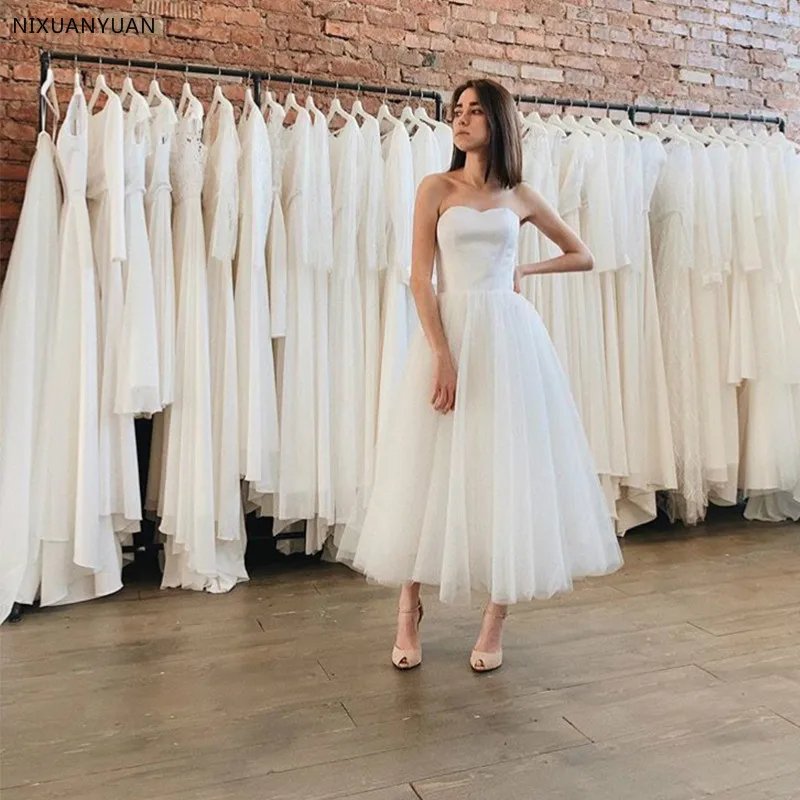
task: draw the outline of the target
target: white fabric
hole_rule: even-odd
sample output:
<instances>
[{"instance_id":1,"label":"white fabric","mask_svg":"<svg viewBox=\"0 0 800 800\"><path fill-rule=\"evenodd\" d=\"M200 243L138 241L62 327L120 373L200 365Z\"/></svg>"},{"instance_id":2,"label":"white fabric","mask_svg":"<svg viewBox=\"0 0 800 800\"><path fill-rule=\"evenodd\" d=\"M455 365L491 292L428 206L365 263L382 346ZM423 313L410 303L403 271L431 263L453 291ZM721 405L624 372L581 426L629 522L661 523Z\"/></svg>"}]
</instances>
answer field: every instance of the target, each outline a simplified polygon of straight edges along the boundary
<instances>
[{"instance_id":1,"label":"white fabric","mask_svg":"<svg viewBox=\"0 0 800 800\"><path fill-rule=\"evenodd\" d=\"M151 109L150 146L146 164L147 171L145 204L147 215L147 230L150 248L155 298L158 341L159 382L162 409L171 404L174 396L175 346L175 332L176 318L172 228L172 199L170 173L170 158L177 119L171 100L162 100L160 104Z\"/></svg>"},{"instance_id":2,"label":"white fabric","mask_svg":"<svg viewBox=\"0 0 800 800\"><path fill-rule=\"evenodd\" d=\"M385 261L387 269L383 293L381 318L382 332L378 430L382 427L390 400L396 390L408 349L409 340L419 323L410 289L411 245L415 184L412 148L407 132L401 125L396 125L381 139L384 162L384 189L386 225L386 248Z\"/></svg>"},{"instance_id":3,"label":"white fabric","mask_svg":"<svg viewBox=\"0 0 800 800\"><path fill-rule=\"evenodd\" d=\"M356 120L352 119L330 136L331 177L333 210L333 270L330 277L330 309L329 313L331 384L331 458L334 465L333 478L335 522L344 523L349 519L363 471L364 446L365 360L364 322L359 269L359 219L361 196L362 136Z\"/></svg>"},{"instance_id":4,"label":"white fabric","mask_svg":"<svg viewBox=\"0 0 800 800\"><path fill-rule=\"evenodd\" d=\"M131 97L131 107L124 115L125 233L127 258L123 263L124 303L120 335L120 344L115 413L141 416L150 416L163 408L160 383L158 326L152 262L145 211L146 171L146 159L151 146L150 131L151 112L144 97L136 91Z\"/></svg>"},{"instance_id":5,"label":"white fabric","mask_svg":"<svg viewBox=\"0 0 800 800\"><path fill-rule=\"evenodd\" d=\"M175 278L177 305L175 398L167 413L167 445L163 497L163 513L160 529L164 534L165 565L161 588L179 587L196 590L223 591L216 565L209 329L208 290L201 196L207 154L202 141L203 107L195 98L188 98L185 106L178 109L178 121L170 163L174 208L173 222Z\"/></svg>"},{"instance_id":6,"label":"white fabric","mask_svg":"<svg viewBox=\"0 0 800 800\"><path fill-rule=\"evenodd\" d=\"M31 521L34 546L19 598L22 603L32 603L38 589L42 606L84 601L113 593L121 588L121 549L110 516L101 504L106 499L101 446L100 371L101 329L92 232L86 198L90 159L91 128L86 101L80 88L73 94L56 145L64 182L64 202L60 223L60 252L51 344L44 369L45 379L41 410L41 425L34 454L33 491L46 501L35 504ZM112 204L121 211L122 192ZM116 114L112 104L103 114Z\"/></svg>"},{"instance_id":7,"label":"white fabric","mask_svg":"<svg viewBox=\"0 0 800 800\"><path fill-rule=\"evenodd\" d=\"M360 486L371 485L374 469L374 456L377 433L380 382L381 336L380 307L380 281L385 272L385 209L384 178L379 125L374 117L366 116L361 127L362 145L359 149L360 157L358 174L361 178L358 215L359 221L359 270L363 303L364 365L363 443L364 448Z\"/></svg>"},{"instance_id":8,"label":"white fabric","mask_svg":"<svg viewBox=\"0 0 800 800\"><path fill-rule=\"evenodd\" d=\"M118 95L110 92L102 111L89 115L89 150L87 194L100 303L101 339L100 446L100 514L111 518L115 530L126 534L138 531L141 512L138 467L133 414L115 413L124 309L124 288L122 264L127 258L125 227L124 122L122 106Z\"/></svg>"},{"instance_id":9,"label":"white fabric","mask_svg":"<svg viewBox=\"0 0 800 800\"><path fill-rule=\"evenodd\" d=\"M204 126L203 136L207 157L202 196L203 218L205 228L208 281L212 433L213 455L214 507L217 573L220 588L226 590L248 577L244 564L245 534L240 477L239 423L236 324L233 278L233 261L236 249L239 211L238 163L240 150L232 103L220 93L217 105L213 106Z\"/></svg>"},{"instance_id":10,"label":"white fabric","mask_svg":"<svg viewBox=\"0 0 800 800\"><path fill-rule=\"evenodd\" d=\"M269 138L263 117L257 107L246 106L238 126L242 154L239 163L240 198L235 293L237 365L239 383L240 459L240 473L250 484L250 498L275 493L278 488L279 431L274 359L271 338L270 301L267 276L266 245L273 199L272 157Z\"/></svg>"},{"instance_id":11,"label":"white fabric","mask_svg":"<svg viewBox=\"0 0 800 800\"><path fill-rule=\"evenodd\" d=\"M58 171L56 150L50 135L43 131L38 135L35 153L31 162L16 234L0 299L0 623L6 619L19 595L29 563L38 560L39 541L33 538L33 509L45 496L32 484L34 459L37 447L45 445L40 439L45 397L47 356L52 343L53 320L59 276L59 221L62 204L62 190ZM87 268L92 269L90 251Z\"/></svg>"},{"instance_id":12,"label":"white fabric","mask_svg":"<svg viewBox=\"0 0 800 800\"><path fill-rule=\"evenodd\" d=\"M564 375L546 331L532 305L512 291L519 218L507 207L481 212L462 206L447 209L438 224L439 303L446 334L460 373L455 411L444 416L430 406L432 355L421 330L416 335L385 426L379 435L375 482L364 513L357 516L341 536L337 557L381 583L397 585L411 580L438 586L441 601L469 602L472 590L486 590L498 603L511 603L568 590L576 577L610 572L621 567L622 559L588 445Z\"/></svg>"}]
</instances>

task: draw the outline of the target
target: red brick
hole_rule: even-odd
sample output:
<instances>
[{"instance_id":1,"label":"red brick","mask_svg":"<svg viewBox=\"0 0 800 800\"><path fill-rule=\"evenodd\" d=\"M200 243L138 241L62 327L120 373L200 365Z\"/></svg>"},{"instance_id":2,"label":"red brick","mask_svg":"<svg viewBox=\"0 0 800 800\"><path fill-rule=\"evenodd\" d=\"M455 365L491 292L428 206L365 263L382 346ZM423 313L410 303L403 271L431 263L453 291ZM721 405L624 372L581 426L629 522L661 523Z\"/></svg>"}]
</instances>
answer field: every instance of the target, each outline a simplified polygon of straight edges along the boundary
<instances>
[{"instance_id":1,"label":"red brick","mask_svg":"<svg viewBox=\"0 0 800 800\"><path fill-rule=\"evenodd\" d=\"M652 2L649 0L634 0L634 8L635 12L649 18L675 19L677 14L676 9L658 2Z\"/></svg>"},{"instance_id":2,"label":"red brick","mask_svg":"<svg viewBox=\"0 0 800 800\"><path fill-rule=\"evenodd\" d=\"M543 17L539 15L515 12L500 12L498 15L498 24L508 26L514 28L524 28L537 30L542 28L543 23Z\"/></svg>"},{"instance_id":3,"label":"red brick","mask_svg":"<svg viewBox=\"0 0 800 800\"><path fill-rule=\"evenodd\" d=\"M538 50L533 50L516 46L507 46L505 53L506 57L511 61L529 64L535 64L543 66L553 65L555 56L554 52L546 49Z\"/></svg>"},{"instance_id":4,"label":"red brick","mask_svg":"<svg viewBox=\"0 0 800 800\"><path fill-rule=\"evenodd\" d=\"M364 37L370 40L387 44L402 45L405 39L406 31L402 29L390 28L386 28L379 26L368 25L364 27L363 32Z\"/></svg>"},{"instance_id":5,"label":"red brick","mask_svg":"<svg viewBox=\"0 0 800 800\"><path fill-rule=\"evenodd\" d=\"M515 42L515 31L511 28L500 26L490 26L488 32L488 38L495 41L512 44Z\"/></svg>"},{"instance_id":6,"label":"red brick","mask_svg":"<svg viewBox=\"0 0 800 800\"><path fill-rule=\"evenodd\" d=\"M531 47L540 48L545 46L545 35L541 32L536 32L528 30L518 30L516 33L516 43L519 45L525 45Z\"/></svg>"},{"instance_id":7,"label":"red brick","mask_svg":"<svg viewBox=\"0 0 800 800\"><path fill-rule=\"evenodd\" d=\"M749 31L753 30L753 24L751 21L741 18L728 15L718 15L716 21L718 26L728 29L748 32Z\"/></svg>"},{"instance_id":8,"label":"red brick","mask_svg":"<svg viewBox=\"0 0 800 800\"><path fill-rule=\"evenodd\" d=\"M202 41L221 42L225 42L229 41L229 30L227 26L221 25L202 24L180 20L169 20L167 24L167 35L176 37Z\"/></svg>"},{"instance_id":9,"label":"red brick","mask_svg":"<svg viewBox=\"0 0 800 800\"><path fill-rule=\"evenodd\" d=\"M688 37L691 33L689 26L683 23L657 19L652 19L651 24L652 30L656 32L672 34L676 36L681 36Z\"/></svg>"},{"instance_id":10,"label":"red brick","mask_svg":"<svg viewBox=\"0 0 800 800\"><path fill-rule=\"evenodd\" d=\"M556 57L554 62L557 66L570 68L580 70L596 70L598 65L595 59L582 56L572 55L561 55Z\"/></svg>"},{"instance_id":11,"label":"red brick","mask_svg":"<svg viewBox=\"0 0 800 800\"><path fill-rule=\"evenodd\" d=\"M413 31L418 30L418 19L415 15L404 12L391 12L383 9L375 8L371 8L367 10L367 20L370 24Z\"/></svg>"}]
</instances>

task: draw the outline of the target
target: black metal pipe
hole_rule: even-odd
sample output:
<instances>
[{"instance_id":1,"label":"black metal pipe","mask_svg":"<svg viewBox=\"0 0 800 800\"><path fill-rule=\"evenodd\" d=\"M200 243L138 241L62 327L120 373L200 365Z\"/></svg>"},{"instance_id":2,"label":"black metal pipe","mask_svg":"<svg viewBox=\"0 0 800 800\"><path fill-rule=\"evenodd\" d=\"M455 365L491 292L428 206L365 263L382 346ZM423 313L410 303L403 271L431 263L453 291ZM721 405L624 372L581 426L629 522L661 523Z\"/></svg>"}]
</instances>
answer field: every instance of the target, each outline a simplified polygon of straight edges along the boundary
<instances>
[{"instance_id":1,"label":"black metal pipe","mask_svg":"<svg viewBox=\"0 0 800 800\"><path fill-rule=\"evenodd\" d=\"M143 69L155 69L180 73L187 73L215 76L237 77L263 81L285 83L364 92L402 97L407 96L433 100L436 105L436 116L440 120L444 100L440 92L424 89L419 90L393 86L384 86L348 81L339 81L311 77L287 75L261 71L200 64L179 64L167 62L56 52L47 53L43 52L41 56L54 60L120 66Z\"/></svg>"}]
</instances>

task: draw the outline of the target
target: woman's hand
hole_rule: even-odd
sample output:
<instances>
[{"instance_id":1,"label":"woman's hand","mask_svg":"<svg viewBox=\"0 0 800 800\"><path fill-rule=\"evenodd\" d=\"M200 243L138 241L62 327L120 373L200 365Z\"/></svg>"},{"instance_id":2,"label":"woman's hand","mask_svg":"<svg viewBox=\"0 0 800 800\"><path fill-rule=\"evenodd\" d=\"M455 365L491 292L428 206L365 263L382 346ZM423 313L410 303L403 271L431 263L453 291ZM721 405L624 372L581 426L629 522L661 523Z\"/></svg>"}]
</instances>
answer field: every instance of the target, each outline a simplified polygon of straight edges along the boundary
<instances>
[{"instance_id":1,"label":"woman's hand","mask_svg":"<svg viewBox=\"0 0 800 800\"><path fill-rule=\"evenodd\" d=\"M436 356L434 367L434 373L433 390L431 402L435 409L444 414L454 409L455 405L457 374L455 365L451 355L448 351L446 354Z\"/></svg>"}]
</instances>

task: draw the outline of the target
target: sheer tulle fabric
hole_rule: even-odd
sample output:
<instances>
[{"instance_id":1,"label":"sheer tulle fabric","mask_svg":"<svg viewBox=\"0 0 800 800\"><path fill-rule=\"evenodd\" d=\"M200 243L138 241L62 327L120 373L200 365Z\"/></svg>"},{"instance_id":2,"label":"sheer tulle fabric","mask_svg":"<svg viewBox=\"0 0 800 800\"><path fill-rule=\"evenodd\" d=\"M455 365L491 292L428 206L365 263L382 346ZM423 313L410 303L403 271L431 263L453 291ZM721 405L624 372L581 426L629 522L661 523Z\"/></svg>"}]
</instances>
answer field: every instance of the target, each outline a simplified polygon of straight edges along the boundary
<instances>
[{"instance_id":1,"label":"sheer tulle fabric","mask_svg":"<svg viewBox=\"0 0 800 800\"><path fill-rule=\"evenodd\" d=\"M447 257L440 260L446 289L438 295L442 321L459 372L455 411L443 416L429 405L434 361L422 331L415 335L400 385L378 440L375 479L368 498L364 494L339 541L337 557L381 584L398 585L411 580L439 586L439 598L445 602L469 602L472 590L485 590L498 604L545 597L571 589L573 578L608 573L620 567L622 558L592 458L567 381L543 323L529 302L510 291L514 255L502 238L515 239L518 222L514 212L476 215L456 206L444 242ZM474 234L487 236L483 254L477 249ZM476 259L472 265L463 265L465 258ZM467 222L473 235L465 235Z\"/></svg>"}]
</instances>

